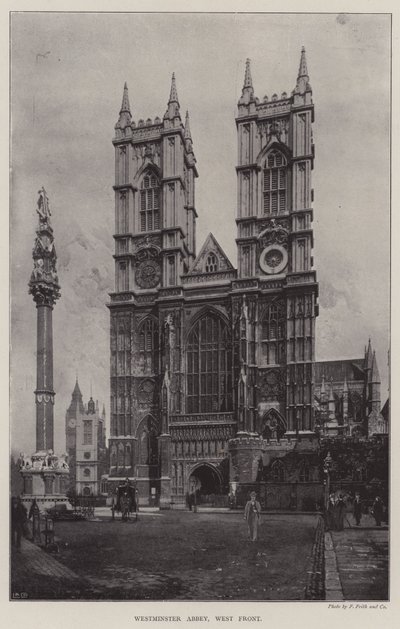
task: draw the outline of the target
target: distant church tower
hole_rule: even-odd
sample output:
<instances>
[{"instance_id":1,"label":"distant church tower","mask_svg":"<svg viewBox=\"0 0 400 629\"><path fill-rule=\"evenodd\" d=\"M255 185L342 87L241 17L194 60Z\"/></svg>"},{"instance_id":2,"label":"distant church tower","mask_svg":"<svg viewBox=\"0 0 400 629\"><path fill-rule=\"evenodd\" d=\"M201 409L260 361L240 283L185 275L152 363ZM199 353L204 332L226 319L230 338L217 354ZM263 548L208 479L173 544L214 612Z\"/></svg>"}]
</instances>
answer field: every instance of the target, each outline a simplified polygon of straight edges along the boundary
<instances>
[{"instance_id":1,"label":"distant church tower","mask_svg":"<svg viewBox=\"0 0 400 629\"><path fill-rule=\"evenodd\" d=\"M312 130L314 111L304 48L303 47L296 86L290 96L273 94L270 101L266 95L261 102L254 95L249 59L246 63L245 77L236 120L238 139L238 202L237 209L238 287L247 288L247 321L242 335L246 340L241 360L246 378L249 399L254 399L256 387L261 397L258 407L259 415L274 409L271 418L274 424L278 421L280 433L313 432L313 362L315 358L315 318L318 313L318 288L312 257L313 238L312 223L313 217L311 176L314 160L314 148ZM246 431L254 431L255 423L250 414L242 427Z\"/></svg>"}]
</instances>

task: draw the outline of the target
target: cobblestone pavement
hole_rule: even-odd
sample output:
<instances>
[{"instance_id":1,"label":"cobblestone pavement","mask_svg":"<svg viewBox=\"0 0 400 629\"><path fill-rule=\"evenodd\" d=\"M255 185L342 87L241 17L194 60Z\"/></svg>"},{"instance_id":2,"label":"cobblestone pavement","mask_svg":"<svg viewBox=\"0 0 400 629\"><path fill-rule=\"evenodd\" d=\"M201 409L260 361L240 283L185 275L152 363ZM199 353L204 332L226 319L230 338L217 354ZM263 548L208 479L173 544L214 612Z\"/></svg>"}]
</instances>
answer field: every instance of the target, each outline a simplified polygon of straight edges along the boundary
<instances>
[{"instance_id":1,"label":"cobblestone pavement","mask_svg":"<svg viewBox=\"0 0 400 629\"><path fill-rule=\"evenodd\" d=\"M254 543L248 541L246 526L241 513L233 514L174 512L161 512L140 517L138 523L104 520L89 522L56 522L56 529L60 550L57 559L82 580L79 589L71 585L63 596L54 578L54 588L51 577L43 575L23 584L27 597L39 599L81 598L89 600L304 600L314 562L313 549L315 545L318 517L314 515L288 515L264 514L259 529L259 540ZM14 578L14 587L18 588L18 581Z\"/></svg>"},{"instance_id":2,"label":"cobblestone pavement","mask_svg":"<svg viewBox=\"0 0 400 629\"><path fill-rule=\"evenodd\" d=\"M365 601L388 600L388 544L389 532L386 526L381 528L366 526L370 522L364 522L364 526L360 527L348 528L341 532L331 532L331 536L336 563L336 578L334 570L326 576L326 582L331 578L331 590L337 590L337 598L333 592L329 600L352 600Z\"/></svg>"}]
</instances>

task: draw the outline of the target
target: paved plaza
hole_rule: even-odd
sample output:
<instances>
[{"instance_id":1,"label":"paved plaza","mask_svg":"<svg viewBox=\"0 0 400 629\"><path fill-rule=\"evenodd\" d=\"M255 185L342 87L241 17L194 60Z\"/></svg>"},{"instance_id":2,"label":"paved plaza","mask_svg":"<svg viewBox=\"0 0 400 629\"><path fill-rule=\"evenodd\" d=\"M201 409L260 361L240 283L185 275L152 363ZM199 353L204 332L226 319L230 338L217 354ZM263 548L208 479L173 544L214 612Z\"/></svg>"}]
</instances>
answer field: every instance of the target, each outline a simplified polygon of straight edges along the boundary
<instances>
[{"instance_id":1,"label":"paved plaza","mask_svg":"<svg viewBox=\"0 0 400 629\"><path fill-rule=\"evenodd\" d=\"M258 542L253 543L247 540L247 528L242 513L194 513L183 511L164 512L141 513L138 522L123 522L118 518L113 523L108 515L96 521L78 522L56 522L56 534L59 541L59 552L54 563L65 567L75 575L74 579L54 574L54 566L41 565L36 556L34 566L37 576L32 576L32 569L26 566L28 555L32 555L31 544L25 543L21 553L13 557L13 591L17 598L21 592L28 599L71 598L109 600L303 600L308 581L318 516L314 515L263 515ZM47 558L49 554L33 549Z\"/></svg>"},{"instance_id":2,"label":"paved plaza","mask_svg":"<svg viewBox=\"0 0 400 629\"><path fill-rule=\"evenodd\" d=\"M59 553L52 555L23 539L22 553L12 553L12 599L149 600L273 600L277 601L316 600L388 600L388 529L374 527L372 518L364 517L362 527L349 527L350 521L343 532L323 532L322 520L318 515L294 514L263 514L257 543L248 542L246 526L242 513L224 512L151 511L141 512L138 521L123 522L118 515L113 523L107 509L99 509L94 521L72 522L55 522Z\"/></svg>"}]
</instances>

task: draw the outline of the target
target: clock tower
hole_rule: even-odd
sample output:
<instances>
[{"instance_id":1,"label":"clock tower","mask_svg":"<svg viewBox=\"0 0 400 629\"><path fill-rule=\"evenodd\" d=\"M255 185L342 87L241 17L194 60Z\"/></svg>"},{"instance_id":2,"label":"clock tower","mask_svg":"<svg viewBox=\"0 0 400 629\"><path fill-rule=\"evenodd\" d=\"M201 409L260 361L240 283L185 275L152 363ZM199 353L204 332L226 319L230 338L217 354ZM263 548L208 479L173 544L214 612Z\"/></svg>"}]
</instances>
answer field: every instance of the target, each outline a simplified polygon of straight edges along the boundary
<instances>
[{"instance_id":1,"label":"clock tower","mask_svg":"<svg viewBox=\"0 0 400 629\"><path fill-rule=\"evenodd\" d=\"M290 94L284 93L260 100L254 94L249 59L246 63L244 82L236 120L238 140L238 164L236 168L238 183L237 226L238 274L243 286L248 288L246 298L254 307L248 309L248 316L243 334L251 350L251 339L255 340L256 351L241 352L242 369L246 376L247 398L257 400L242 429L253 431L256 425L260 432L291 435L312 432L314 428L313 415L313 362L315 358L315 318L318 313L317 297L318 289L312 256L313 238L312 223L313 219L311 178L314 162L314 149L312 129L314 110L305 54L303 47L295 89Z\"/></svg>"}]
</instances>

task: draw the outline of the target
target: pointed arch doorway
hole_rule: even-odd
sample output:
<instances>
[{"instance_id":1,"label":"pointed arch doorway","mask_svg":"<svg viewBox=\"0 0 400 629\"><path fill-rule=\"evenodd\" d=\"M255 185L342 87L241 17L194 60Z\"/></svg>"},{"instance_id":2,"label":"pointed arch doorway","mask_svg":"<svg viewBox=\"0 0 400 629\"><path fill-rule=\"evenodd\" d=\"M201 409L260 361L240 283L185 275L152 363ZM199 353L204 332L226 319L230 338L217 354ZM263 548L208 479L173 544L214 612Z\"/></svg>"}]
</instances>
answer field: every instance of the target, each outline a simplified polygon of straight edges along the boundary
<instances>
[{"instance_id":1,"label":"pointed arch doorway","mask_svg":"<svg viewBox=\"0 0 400 629\"><path fill-rule=\"evenodd\" d=\"M222 480L220 472L218 471L216 467L209 463L200 463L191 470L188 480L188 490L189 494L196 494L196 499L198 504L207 504L213 502L211 497L221 493L222 489Z\"/></svg>"}]
</instances>

